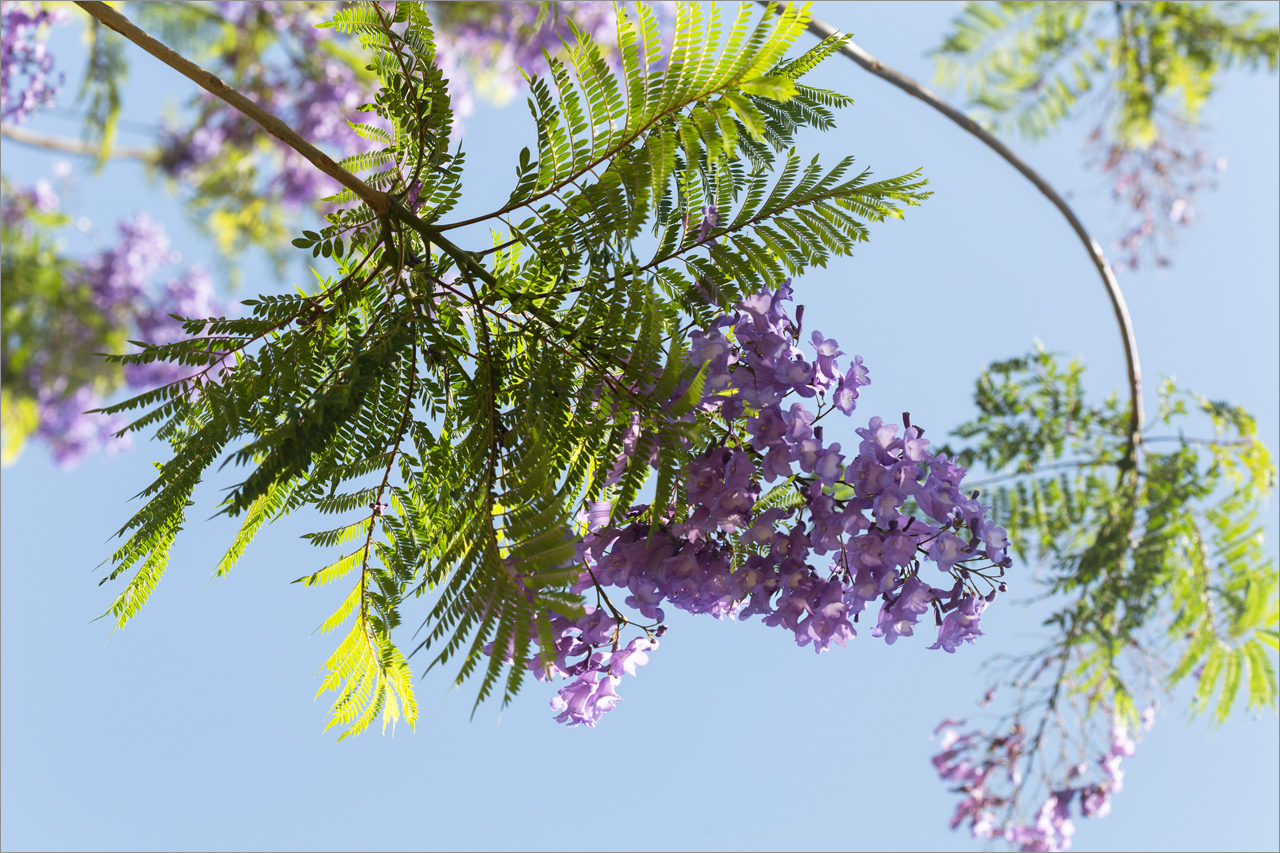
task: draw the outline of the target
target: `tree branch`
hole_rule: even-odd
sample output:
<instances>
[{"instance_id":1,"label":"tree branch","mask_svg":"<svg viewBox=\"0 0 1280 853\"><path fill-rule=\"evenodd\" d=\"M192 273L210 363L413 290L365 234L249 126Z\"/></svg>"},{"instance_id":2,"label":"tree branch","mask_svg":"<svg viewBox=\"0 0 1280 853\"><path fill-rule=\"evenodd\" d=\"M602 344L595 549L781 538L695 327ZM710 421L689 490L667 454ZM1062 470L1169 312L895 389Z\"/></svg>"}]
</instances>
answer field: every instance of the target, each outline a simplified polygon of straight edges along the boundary
<instances>
[{"instance_id":1,"label":"tree branch","mask_svg":"<svg viewBox=\"0 0 1280 853\"><path fill-rule=\"evenodd\" d=\"M1182 444L1191 444L1222 447L1233 446L1245 446L1254 444L1254 439L1248 436L1236 439L1209 439L1191 438L1180 436L1146 436L1144 442L1178 442Z\"/></svg>"},{"instance_id":2,"label":"tree branch","mask_svg":"<svg viewBox=\"0 0 1280 853\"><path fill-rule=\"evenodd\" d=\"M92 157L99 156L98 147L79 140L48 134L44 134L11 124L3 124L0 128L0 134L22 144L45 149ZM112 158L151 160L155 154L154 149L139 147L112 148L109 154Z\"/></svg>"},{"instance_id":3,"label":"tree branch","mask_svg":"<svg viewBox=\"0 0 1280 853\"><path fill-rule=\"evenodd\" d=\"M217 76L195 64L145 33L126 18L103 2L82 2L78 0L76 4L101 23L126 38L261 125L267 132L295 150L319 169L352 191L379 216L386 216L390 208L387 194L371 187L341 167L329 157L271 114L221 81Z\"/></svg>"},{"instance_id":4,"label":"tree branch","mask_svg":"<svg viewBox=\"0 0 1280 853\"><path fill-rule=\"evenodd\" d=\"M1084 226L1065 201L1048 182L1000 141L963 113L914 80L889 67L850 41L844 41L839 51L866 70L928 104L985 144L1032 182L1064 216L1086 249L1106 288L1121 334L1126 356L1131 403L1130 416L1130 457L1142 440L1141 431L1145 422L1141 386L1141 374L1136 340L1126 302L1113 272L1099 244L1091 238ZM824 40L837 34L837 29L814 17L808 24L809 31ZM767 8L778 13L780 7L769 0L757 0Z\"/></svg>"}]
</instances>

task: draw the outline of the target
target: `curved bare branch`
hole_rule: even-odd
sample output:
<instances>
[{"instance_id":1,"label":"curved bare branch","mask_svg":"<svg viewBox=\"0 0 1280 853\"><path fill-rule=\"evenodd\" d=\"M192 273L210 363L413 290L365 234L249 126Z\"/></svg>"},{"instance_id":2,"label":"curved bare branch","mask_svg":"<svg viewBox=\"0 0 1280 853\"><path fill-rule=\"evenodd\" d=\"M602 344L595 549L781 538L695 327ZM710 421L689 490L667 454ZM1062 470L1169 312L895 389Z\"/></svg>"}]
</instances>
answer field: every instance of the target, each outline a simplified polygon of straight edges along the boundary
<instances>
[{"instance_id":1,"label":"curved bare branch","mask_svg":"<svg viewBox=\"0 0 1280 853\"><path fill-rule=\"evenodd\" d=\"M1100 246L1088 233L1083 224L1056 190L1039 174L998 139L967 116L915 80L889 67L850 41L845 41L839 51L866 70L928 104L984 143L1035 185L1063 215L1086 249L1106 289L1121 333L1127 364L1130 399L1130 457L1134 459L1145 421L1141 388L1141 373L1136 339L1127 305L1113 271ZM810 18L808 31L824 40L838 34L834 27L816 18ZM767 8L777 12L780 6L768 0L757 0Z\"/></svg>"}]
</instances>

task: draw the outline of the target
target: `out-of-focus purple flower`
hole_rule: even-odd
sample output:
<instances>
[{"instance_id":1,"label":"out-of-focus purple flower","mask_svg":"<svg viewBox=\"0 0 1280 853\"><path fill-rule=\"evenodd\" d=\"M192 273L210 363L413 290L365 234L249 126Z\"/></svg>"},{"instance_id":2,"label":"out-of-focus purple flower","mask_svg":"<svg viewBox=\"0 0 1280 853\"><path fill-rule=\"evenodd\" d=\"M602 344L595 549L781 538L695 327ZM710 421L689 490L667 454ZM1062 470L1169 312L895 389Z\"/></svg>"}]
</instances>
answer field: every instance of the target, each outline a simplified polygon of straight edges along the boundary
<instances>
[{"instance_id":1,"label":"out-of-focus purple flower","mask_svg":"<svg viewBox=\"0 0 1280 853\"><path fill-rule=\"evenodd\" d=\"M996 832L995 816L990 811L980 811L975 817L971 825L971 834L974 839L989 839L995 836Z\"/></svg>"},{"instance_id":2,"label":"out-of-focus purple flower","mask_svg":"<svg viewBox=\"0 0 1280 853\"><path fill-rule=\"evenodd\" d=\"M1110 782L1110 788L1113 793L1117 793L1123 790L1124 771L1121 766L1123 759L1121 755L1112 754L1106 756L1099 761L1099 763Z\"/></svg>"},{"instance_id":3,"label":"out-of-focus purple flower","mask_svg":"<svg viewBox=\"0 0 1280 853\"><path fill-rule=\"evenodd\" d=\"M1111 740L1110 755L1127 757L1133 755L1135 751L1135 744L1128 732L1127 726L1122 723L1116 723L1111 730Z\"/></svg>"},{"instance_id":4,"label":"out-of-focus purple flower","mask_svg":"<svg viewBox=\"0 0 1280 853\"><path fill-rule=\"evenodd\" d=\"M1105 785L1094 785L1082 790L1081 795L1081 814L1085 817L1106 817L1111 811L1111 795L1110 788Z\"/></svg>"},{"instance_id":5,"label":"out-of-focus purple flower","mask_svg":"<svg viewBox=\"0 0 1280 853\"><path fill-rule=\"evenodd\" d=\"M66 9L50 7L40 2L19 2L4 0L0 5L0 119L17 124L24 122L34 110L53 105L65 75L57 74L56 83L53 77L54 57L48 50L46 39L50 25L62 23L66 18ZM26 76L25 85L19 79Z\"/></svg>"},{"instance_id":6,"label":"out-of-focus purple flower","mask_svg":"<svg viewBox=\"0 0 1280 853\"><path fill-rule=\"evenodd\" d=\"M538 4L526 3L490 4L494 14L485 18L450 16L448 7L442 9L435 36L439 64L449 81L455 114L465 118L474 108L474 93L479 92L499 104L509 101L523 85L522 69L531 75L547 76L549 69L544 52L555 55L563 51L563 40L575 44L569 20L601 47L607 58L616 54L616 20L611 6L603 3L568 0L557 4L555 17L546 17L535 30L540 10Z\"/></svg>"},{"instance_id":7,"label":"out-of-focus purple flower","mask_svg":"<svg viewBox=\"0 0 1280 853\"><path fill-rule=\"evenodd\" d=\"M181 277L173 279L163 288L148 310L140 312L137 320L139 341L155 345L174 343L184 338L181 321L174 319L174 315L185 318L196 319L218 316L223 313L223 308L215 297L212 278L203 268L193 267ZM128 364L125 369L126 381L135 388L146 389L162 386L190 376L196 369L189 365L158 361L144 364Z\"/></svg>"},{"instance_id":8,"label":"out-of-focus purple flower","mask_svg":"<svg viewBox=\"0 0 1280 853\"><path fill-rule=\"evenodd\" d=\"M82 279L90 288L100 310L113 316L127 316L135 311L148 289L148 279L156 270L177 260L179 256L170 250L170 244L163 227L153 222L147 213L141 211L133 219L123 221L117 226L121 239L115 246L85 261L81 275Z\"/></svg>"},{"instance_id":9,"label":"out-of-focus purple flower","mask_svg":"<svg viewBox=\"0 0 1280 853\"><path fill-rule=\"evenodd\" d=\"M57 464L64 469L75 467L89 455L100 450L112 453L129 448L131 444L130 436L116 437L115 433L124 427L126 422L117 416L110 416L89 412L102 406L102 399L89 388L83 387L66 394L57 385L39 389L37 399L38 426L35 434L47 443Z\"/></svg>"},{"instance_id":10,"label":"out-of-focus purple flower","mask_svg":"<svg viewBox=\"0 0 1280 853\"><path fill-rule=\"evenodd\" d=\"M1041 831L1051 850L1068 850L1072 844L1070 840L1074 832L1074 825L1070 816L1070 803L1075 793L1074 789L1053 791L1043 805L1037 817L1036 828Z\"/></svg>"},{"instance_id":11,"label":"out-of-focus purple flower","mask_svg":"<svg viewBox=\"0 0 1280 853\"><path fill-rule=\"evenodd\" d=\"M6 191L0 199L0 221L6 226L21 226L25 229L24 221L31 213L54 214L59 211L60 200L47 179L39 179L28 189L13 188L6 182L5 187Z\"/></svg>"},{"instance_id":12,"label":"out-of-focus purple flower","mask_svg":"<svg viewBox=\"0 0 1280 853\"><path fill-rule=\"evenodd\" d=\"M1110 176L1112 195L1128 220L1115 244L1119 252L1117 266L1138 269L1143 255L1150 256L1157 266L1167 266L1170 262L1166 248L1174 242L1174 228L1192 224L1193 198L1200 190L1217 188L1216 175L1226 166L1224 157L1211 160L1203 151L1188 147L1181 133L1161 133L1150 145L1131 147L1115 141L1106 141L1089 164L1100 168ZM1100 128L1090 137L1096 141L1103 138Z\"/></svg>"},{"instance_id":13,"label":"out-of-focus purple flower","mask_svg":"<svg viewBox=\"0 0 1280 853\"><path fill-rule=\"evenodd\" d=\"M169 315L203 319L221 313L209 274L197 268L188 271L157 290L151 280L158 270L180 259L172 250L163 228L142 213L118 224L119 242L83 261L69 276L70 284L86 291L95 311L108 328L123 329L127 339L156 344L174 343L183 337L181 323ZM28 382L36 390L37 418L36 436L46 441L59 465L71 468L89 454L101 449L111 452L130 446L128 437L116 438L114 434L127 423L122 419L87 412L103 405L102 395L111 392L117 379L98 379L92 386L72 387L69 376L61 374L60 359L40 358L28 368ZM125 382L135 390L146 390L187 377L199 369L192 366L161 362L126 365L122 371ZM47 212L56 209L56 199L48 185L38 185L25 195L29 207L44 206ZM82 321L72 316L61 321L87 330ZM6 196L6 210L12 205Z\"/></svg>"},{"instance_id":14,"label":"out-of-focus purple flower","mask_svg":"<svg viewBox=\"0 0 1280 853\"><path fill-rule=\"evenodd\" d=\"M1016 814L1006 815L1004 824L997 826L990 812L981 812L984 802L1008 803L1016 794L1022 775L1016 771L1024 756L1024 729L1016 724L1009 733L996 736L976 730L962 735L949 726L959 723L946 719L934 733L944 730L941 752L933 757L932 761L941 778L965 795L949 824L953 830L967 818L975 837L993 837L998 834L1021 850L1064 851L1069 849L1075 829L1070 806L1078 793L1080 817L1104 817L1110 813L1112 796L1123 788L1122 761L1133 753L1132 742L1123 724L1113 727L1110 752L1098 761L1103 778L1083 785L1078 779L1089 772L1090 765L1082 764L1069 768L1059 787L1051 786L1048 795L1030 824L1019 822ZM995 779L1007 777L1014 790L1010 792L988 790ZM1002 774L994 772L1002 766L1008 771Z\"/></svg>"},{"instance_id":15,"label":"out-of-focus purple flower","mask_svg":"<svg viewBox=\"0 0 1280 853\"><path fill-rule=\"evenodd\" d=\"M44 179L38 179L32 187L32 199L34 209L41 213L55 213L59 208L59 198L48 181Z\"/></svg>"}]
</instances>

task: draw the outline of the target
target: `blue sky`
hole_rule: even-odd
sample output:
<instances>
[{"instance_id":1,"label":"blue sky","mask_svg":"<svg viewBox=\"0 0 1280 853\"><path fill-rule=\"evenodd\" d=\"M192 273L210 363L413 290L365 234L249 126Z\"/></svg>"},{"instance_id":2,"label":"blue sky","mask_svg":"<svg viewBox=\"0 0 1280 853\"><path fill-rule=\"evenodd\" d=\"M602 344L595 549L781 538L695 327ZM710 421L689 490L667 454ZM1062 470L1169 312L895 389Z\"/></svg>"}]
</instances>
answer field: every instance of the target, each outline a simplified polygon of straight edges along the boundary
<instances>
[{"instance_id":1,"label":"blue sky","mask_svg":"<svg viewBox=\"0 0 1280 853\"><path fill-rule=\"evenodd\" d=\"M982 620L987 637L952 657L906 640L890 648L866 635L821 657L754 621L737 625L677 614L650 663L618 689L625 701L595 729L564 729L552 722L547 687L532 683L505 712L486 704L471 719L472 689L449 693L450 673L431 672L418 681L418 728L342 742L322 731L328 702L310 700L334 638L310 634L344 593L289 584L324 563L297 535L317 528L307 516L294 516L263 534L228 579L208 581L234 530L225 519L205 521L232 472L204 485L166 577L139 619L115 635L99 616L115 594L96 569L163 449L142 443L131 452L62 473L36 445L2 475L0 738L0 845L5 849L727 849L978 849L966 835L945 828L955 801L932 774L928 734L943 716L975 716L974 702L989 685L977 667L992 654L1028 651L1044 612L1018 605L1018 586ZM1102 286L1066 224L1029 183L949 121L843 60L832 59L815 80L856 98L834 133L807 141L803 152L832 160L849 152L881 177L923 168L936 195L901 221L877 226L855 257L797 281L808 322L865 359L874 383L859 399L858 418L905 411L939 437L972 415L972 382L988 362L1028 351L1034 339L1088 363L1087 386L1100 397L1124 383L1123 354ZM1280 448L1279 120L1276 76L1232 72L1207 107L1204 149L1230 163L1219 188L1198 198L1196 226L1184 231L1171 269L1120 275L1135 320L1150 407L1161 374L1211 397L1236 401L1256 415L1264 442ZM1166 704L1134 758L1109 818L1078 822L1074 849L1277 849L1279 739L1275 715L1238 716L1219 729L1188 720L1178 702ZM922 80L954 4L818 4L814 11L886 62ZM114 163L95 179L77 162L77 190L63 201L108 234L117 219L142 208L163 222L186 261L212 264L212 249L189 227L179 206L131 163ZM519 147L533 142L520 100L504 111L480 106L463 139L472 169L461 217L505 193ZM1104 179L1082 168L1085 125L1076 125L1037 145L1014 139L1014 147L1063 192L1105 246L1119 229ZM124 116L148 125L191 90L176 73L135 51ZM3 171L21 183L50 176L53 157L4 141ZM310 282L301 264L280 281L255 259L246 265L242 297ZM80 65L78 33L68 28L53 45L73 81ZM76 135L74 123L50 114L30 122L36 130ZM71 230L67 249L88 253L91 240ZM833 440L856 440L848 421L827 431ZM1273 506L1266 531L1271 555L1278 531Z\"/></svg>"}]
</instances>

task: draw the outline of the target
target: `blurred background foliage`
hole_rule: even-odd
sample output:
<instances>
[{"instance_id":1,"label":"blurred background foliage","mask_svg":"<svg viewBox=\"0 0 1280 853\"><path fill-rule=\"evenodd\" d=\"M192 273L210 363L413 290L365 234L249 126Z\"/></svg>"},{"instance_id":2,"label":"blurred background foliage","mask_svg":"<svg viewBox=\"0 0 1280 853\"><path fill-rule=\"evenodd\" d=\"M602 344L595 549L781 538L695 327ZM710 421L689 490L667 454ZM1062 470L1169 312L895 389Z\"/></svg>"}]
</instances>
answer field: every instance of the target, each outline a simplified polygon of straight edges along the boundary
<instances>
[{"instance_id":1,"label":"blurred background foliage","mask_svg":"<svg viewBox=\"0 0 1280 853\"><path fill-rule=\"evenodd\" d=\"M1225 159L1208 156L1195 136L1204 103L1211 96L1220 72L1238 67L1276 71L1280 34L1271 16L1243 3L1137 2L967 2L934 54L937 81L964 94L972 117L994 132L1034 139L1044 137L1078 114L1094 125L1088 140L1090 164L1106 175L1124 221L1118 242L1120 263L1136 269L1143 260L1167 266L1176 227L1193 222L1195 193L1215 185L1215 175L1226 168Z\"/></svg>"}]
</instances>

